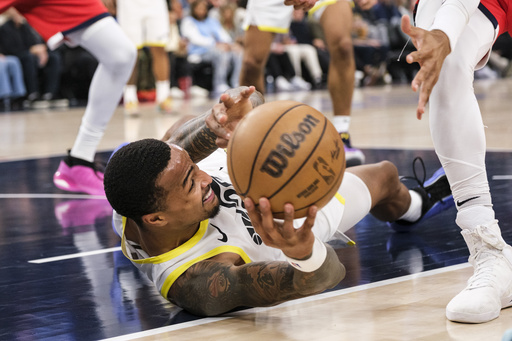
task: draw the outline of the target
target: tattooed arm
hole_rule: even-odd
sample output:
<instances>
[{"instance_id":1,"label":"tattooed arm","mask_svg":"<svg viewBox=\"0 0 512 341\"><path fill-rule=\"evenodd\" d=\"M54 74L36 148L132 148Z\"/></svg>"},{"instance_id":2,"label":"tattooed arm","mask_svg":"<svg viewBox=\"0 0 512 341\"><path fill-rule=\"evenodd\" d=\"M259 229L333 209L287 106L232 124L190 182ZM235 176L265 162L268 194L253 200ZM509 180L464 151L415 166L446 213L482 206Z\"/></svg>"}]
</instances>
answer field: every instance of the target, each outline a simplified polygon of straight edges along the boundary
<instances>
[{"instance_id":1,"label":"tattooed arm","mask_svg":"<svg viewBox=\"0 0 512 341\"><path fill-rule=\"evenodd\" d=\"M335 251L327 245L327 257L322 266L314 272L302 272L294 268L286 262L265 262L251 263L238 266L212 260L205 260L194 265L178 278L169 291L168 299L191 313L202 316L212 316L221 314L239 307L262 307L275 305L287 301L319 293L333 287L341 281L345 274L345 268L339 261Z\"/></svg>"},{"instance_id":2,"label":"tattooed arm","mask_svg":"<svg viewBox=\"0 0 512 341\"><path fill-rule=\"evenodd\" d=\"M195 314L208 316L220 314L241 306L270 306L289 300L316 294L333 287L341 281L345 275L345 268L340 262L334 250L326 244L327 256L315 271L309 272L301 272L288 263L279 261L251 263L238 266L240 258L232 254L225 254L197 263L186 271L172 286L167 297L170 301ZM297 229L293 226L294 206L288 203L284 207L284 221L274 222L268 198L259 198L259 211L250 198L246 198L244 202L254 228L267 246L278 248L288 257L292 258L296 261L316 258L314 252L315 237L312 232L317 210L316 206L310 207L303 225Z\"/></svg>"},{"instance_id":3,"label":"tattooed arm","mask_svg":"<svg viewBox=\"0 0 512 341\"><path fill-rule=\"evenodd\" d=\"M239 87L234 89L230 89L220 97L220 102L214 105L213 108L199 116L193 118L187 117L179 121L168 130L162 140L176 144L184 148L190 155L192 161L197 162L205 158L218 148L222 148L226 147L231 134L239 120L253 108L263 103L264 99L261 93L255 91L254 87Z\"/></svg>"}]
</instances>

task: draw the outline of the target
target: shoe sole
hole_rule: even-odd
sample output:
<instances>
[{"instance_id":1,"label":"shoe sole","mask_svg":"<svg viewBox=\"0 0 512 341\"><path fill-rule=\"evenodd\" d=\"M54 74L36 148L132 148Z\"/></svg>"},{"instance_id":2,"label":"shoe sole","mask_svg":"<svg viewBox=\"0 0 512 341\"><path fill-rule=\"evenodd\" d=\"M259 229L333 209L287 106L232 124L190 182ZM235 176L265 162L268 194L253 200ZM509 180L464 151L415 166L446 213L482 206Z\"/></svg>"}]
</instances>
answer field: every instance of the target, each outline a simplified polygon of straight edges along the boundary
<instances>
[{"instance_id":1,"label":"shoe sole","mask_svg":"<svg viewBox=\"0 0 512 341\"><path fill-rule=\"evenodd\" d=\"M487 322L495 319L499 317L500 311L496 312L492 312L484 314L480 314L476 315L472 314L465 314L453 312L447 310L446 315L447 319L454 322L458 322L475 324Z\"/></svg>"},{"instance_id":2,"label":"shoe sole","mask_svg":"<svg viewBox=\"0 0 512 341\"><path fill-rule=\"evenodd\" d=\"M92 192L82 188L75 183L62 177L56 178L54 177L53 181L55 186L60 189L65 191L72 192L81 193L85 193L90 195L101 196L105 196L105 194L103 193L92 193Z\"/></svg>"}]
</instances>

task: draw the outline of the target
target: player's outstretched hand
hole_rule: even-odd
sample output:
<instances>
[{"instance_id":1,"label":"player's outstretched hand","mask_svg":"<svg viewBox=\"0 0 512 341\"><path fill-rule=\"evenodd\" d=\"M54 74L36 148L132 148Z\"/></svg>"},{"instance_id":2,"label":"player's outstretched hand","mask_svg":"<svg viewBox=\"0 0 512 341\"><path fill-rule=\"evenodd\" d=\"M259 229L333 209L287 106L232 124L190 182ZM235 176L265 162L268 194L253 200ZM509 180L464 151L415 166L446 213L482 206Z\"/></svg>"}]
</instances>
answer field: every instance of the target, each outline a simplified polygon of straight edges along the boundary
<instances>
[{"instance_id":1,"label":"player's outstretched hand","mask_svg":"<svg viewBox=\"0 0 512 341\"><path fill-rule=\"evenodd\" d=\"M284 206L284 221L275 221L272 215L270 203L267 198L259 198L259 208L256 207L253 201L249 198L245 198L244 203L254 228L261 237L264 243L268 246L280 249L288 257L296 259L306 259L310 257L315 239L312 229L318 209L315 205L309 208L307 216L302 226L297 229L293 226L294 212L294 208L292 204L288 203Z\"/></svg>"},{"instance_id":2,"label":"player's outstretched hand","mask_svg":"<svg viewBox=\"0 0 512 341\"><path fill-rule=\"evenodd\" d=\"M420 89L417 111L417 118L420 120L425 111L425 106L434 87L438 79L444 61L451 49L449 40L446 34L439 30L427 31L423 29L412 26L409 16L403 15L401 23L402 31L410 37L417 50L407 55L406 60L409 64L416 62L420 64L420 69L411 83L412 90L416 92Z\"/></svg>"},{"instance_id":3,"label":"player's outstretched hand","mask_svg":"<svg viewBox=\"0 0 512 341\"><path fill-rule=\"evenodd\" d=\"M238 123L249 111L253 109L253 104L250 97L255 93L255 86L245 87L246 86L228 90L228 91L220 96L220 102L214 105L211 113L206 119L206 123L209 129L217 135L216 143L219 148L226 148L232 133Z\"/></svg>"}]
</instances>

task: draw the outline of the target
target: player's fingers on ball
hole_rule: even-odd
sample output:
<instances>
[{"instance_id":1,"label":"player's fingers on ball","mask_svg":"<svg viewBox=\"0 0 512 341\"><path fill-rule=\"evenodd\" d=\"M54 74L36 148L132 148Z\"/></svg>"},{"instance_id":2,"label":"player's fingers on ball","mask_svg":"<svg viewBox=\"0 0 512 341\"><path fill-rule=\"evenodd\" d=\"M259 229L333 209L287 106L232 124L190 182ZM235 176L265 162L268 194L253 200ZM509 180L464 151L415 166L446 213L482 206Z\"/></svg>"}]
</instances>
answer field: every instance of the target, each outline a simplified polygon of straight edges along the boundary
<instances>
[{"instance_id":1,"label":"player's fingers on ball","mask_svg":"<svg viewBox=\"0 0 512 341\"><path fill-rule=\"evenodd\" d=\"M242 97L247 98L249 98L255 91L255 87L253 86L249 86L241 92Z\"/></svg>"},{"instance_id":2,"label":"player's fingers on ball","mask_svg":"<svg viewBox=\"0 0 512 341\"><path fill-rule=\"evenodd\" d=\"M274 228L274 222L270 203L268 199L263 197L259 199L259 207L261 214L262 220L262 225L265 230L270 233L273 232Z\"/></svg>"},{"instance_id":3,"label":"player's fingers on ball","mask_svg":"<svg viewBox=\"0 0 512 341\"><path fill-rule=\"evenodd\" d=\"M313 205L309 207L306 218L304 222L303 227L307 229L312 229L313 226L315 221L318 210L318 207L315 205Z\"/></svg>"},{"instance_id":4,"label":"player's fingers on ball","mask_svg":"<svg viewBox=\"0 0 512 341\"><path fill-rule=\"evenodd\" d=\"M253 200L249 197L248 197L244 199L244 205L248 213L250 218L253 225L257 225L261 224L261 217L260 213Z\"/></svg>"},{"instance_id":5,"label":"player's fingers on ball","mask_svg":"<svg viewBox=\"0 0 512 341\"><path fill-rule=\"evenodd\" d=\"M222 103L226 106L225 107L229 109L230 108L234 105L235 101L234 101L233 97L230 96L226 94L226 97L222 98L221 96Z\"/></svg>"},{"instance_id":6,"label":"player's fingers on ball","mask_svg":"<svg viewBox=\"0 0 512 341\"><path fill-rule=\"evenodd\" d=\"M294 207L291 203L286 203L284 206L284 222L281 229L282 230L282 234L285 239L289 239L295 235L295 229L293 225L294 216L295 210L294 212Z\"/></svg>"}]
</instances>

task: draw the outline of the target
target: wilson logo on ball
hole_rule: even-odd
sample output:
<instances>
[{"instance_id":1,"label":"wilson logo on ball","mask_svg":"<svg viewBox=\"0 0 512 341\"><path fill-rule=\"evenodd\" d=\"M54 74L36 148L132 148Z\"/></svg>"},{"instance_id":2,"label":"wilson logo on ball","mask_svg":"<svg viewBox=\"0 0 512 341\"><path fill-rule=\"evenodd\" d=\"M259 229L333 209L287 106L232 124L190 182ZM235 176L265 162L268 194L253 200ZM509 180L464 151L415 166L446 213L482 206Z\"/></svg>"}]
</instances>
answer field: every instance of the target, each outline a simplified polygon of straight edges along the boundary
<instances>
[{"instance_id":1,"label":"wilson logo on ball","mask_svg":"<svg viewBox=\"0 0 512 341\"><path fill-rule=\"evenodd\" d=\"M298 126L296 131L291 132L293 133L285 133L280 136L280 141L275 148L270 151L262 165L260 171L264 172L275 178L280 177L288 165L288 159L294 157L301 144L317 125L321 121L308 114Z\"/></svg>"}]
</instances>

